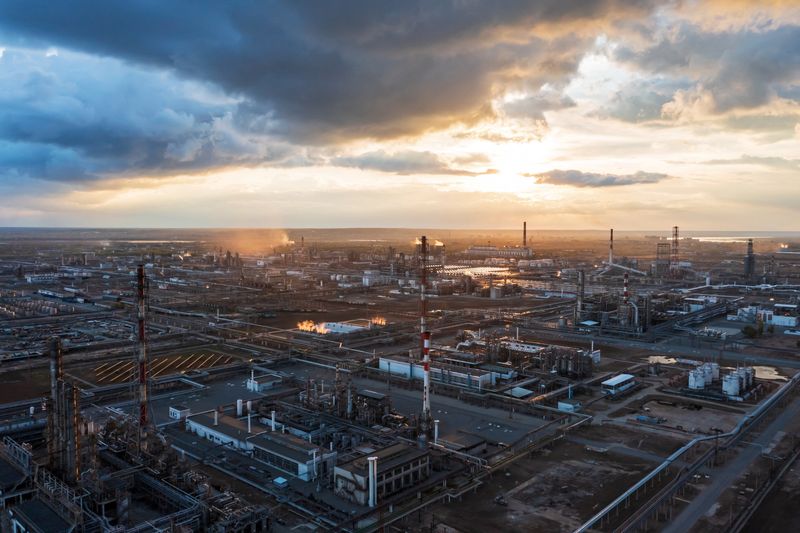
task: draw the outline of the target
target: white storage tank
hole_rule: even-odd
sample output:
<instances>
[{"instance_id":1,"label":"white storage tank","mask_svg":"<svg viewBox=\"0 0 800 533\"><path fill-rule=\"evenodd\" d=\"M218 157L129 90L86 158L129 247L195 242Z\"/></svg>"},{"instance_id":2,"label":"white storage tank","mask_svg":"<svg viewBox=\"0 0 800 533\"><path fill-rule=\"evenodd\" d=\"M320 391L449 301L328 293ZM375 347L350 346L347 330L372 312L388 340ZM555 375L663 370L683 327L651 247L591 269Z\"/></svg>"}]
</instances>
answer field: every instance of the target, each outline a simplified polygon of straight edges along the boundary
<instances>
[{"instance_id":1,"label":"white storage tank","mask_svg":"<svg viewBox=\"0 0 800 533\"><path fill-rule=\"evenodd\" d=\"M752 367L746 367L745 372L747 380L747 388L748 390L754 386L754 381L755 375L754 368Z\"/></svg>"},{"instance_id":2,"label":"white storage tank","mask_svg":"<svg viewBox=\"0 0 800 533\"><path fill-rule=\"evenodd\" d=\"M723 383L723 388L722 386L723 393L729 396L739 396L740 392L740 377L737 372L733 372L723 377Z\"/></svg>"},{"instance_id":3,"label":"white storage tank","mask_svg":"<svg viewBox=\"0 0 800 533\"><path fill-rule=\"evenodd\" d=\"M736 371L740 379L740 391L744 391L748 389L748 383L747 372L745 367L740 367Z\"/></svg>"},{"instance_id":4,"label":"white storage tank","mask_svg":"<svg viewBox=\"0 0 800 533\"><path fill-rule=\"evenodd\" d=\"M695 390L699 390L704 389L705 385L705 380L703 371L699 370L692 370L689 374L688 388Z\"/></svg>"},{"instance_id":5,"label":"white storage tank","mask_svg":"<svg viewBox=\"0 0 800 533\"><path fill-rule=\"evenodd\" d=\"M717 382L720 378L720 365L717 363L709 363L712 369L712 379Z\"/></svg>"},{"instance_id":6,"label":"white storage tank","mask_svg":"<svg viewBox=\"0 0 800 533\"><path fill-rule=\"evenodd\" d=\"M713 380L713 372L712 368L709 363L705 363L701 368L703 372L704 380L706 384L711 384Z\"/></svg>"}]
</instances>

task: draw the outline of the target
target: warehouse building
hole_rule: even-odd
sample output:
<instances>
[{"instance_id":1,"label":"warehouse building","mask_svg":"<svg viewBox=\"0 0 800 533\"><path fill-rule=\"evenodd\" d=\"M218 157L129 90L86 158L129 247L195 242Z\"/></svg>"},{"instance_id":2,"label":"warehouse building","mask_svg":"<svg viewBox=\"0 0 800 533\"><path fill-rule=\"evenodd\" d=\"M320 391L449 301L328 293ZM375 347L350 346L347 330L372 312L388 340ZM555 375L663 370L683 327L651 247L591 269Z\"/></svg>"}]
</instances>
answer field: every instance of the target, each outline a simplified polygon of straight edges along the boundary
<instances>
[{"instance_id":1,"label":"warehouse building","mask_svg":"<svg viewBox=\"0 0 800 533\"><path fill-rule=\"evenodd\" d=\"M185 429L217 444L223 444L243 452L288 474L308 482L320 475L328 474L335 463L336 452L326 450L312 443L287 433L273 432L258 423L254 416L249 425L246 417L242 419L212 411L187 416Z\"/></svg>"}]
</instances>

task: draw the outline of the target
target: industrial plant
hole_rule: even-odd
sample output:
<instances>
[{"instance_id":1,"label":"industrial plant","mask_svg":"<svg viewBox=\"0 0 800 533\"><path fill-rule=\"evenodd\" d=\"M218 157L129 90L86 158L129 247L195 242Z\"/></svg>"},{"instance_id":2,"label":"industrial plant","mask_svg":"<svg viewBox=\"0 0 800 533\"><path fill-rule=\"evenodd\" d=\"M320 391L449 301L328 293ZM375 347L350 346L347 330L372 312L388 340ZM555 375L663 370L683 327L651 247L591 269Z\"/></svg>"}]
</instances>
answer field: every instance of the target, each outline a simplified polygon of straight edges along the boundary
<instances>
[{"instance_id":1,"label":"industrial plant","mask_svg":"<svg viewBox=\"0 0 800 533\"><path fill-rule=\"evenodd\" d=\"M608 230L552 236L521 224L521 231L288 230L282 234L220 230L80 230L45 230L32 234L2 229L0 282L0 530L14 532L94 532L458 531L757 531L753 524L769 515L769 501L796 499L800 483L793 467L800 452L800 359L800 257L788 251L800 244L763 238L721 239L668 227L656 234Z\"/></svg>"}]
</instances>

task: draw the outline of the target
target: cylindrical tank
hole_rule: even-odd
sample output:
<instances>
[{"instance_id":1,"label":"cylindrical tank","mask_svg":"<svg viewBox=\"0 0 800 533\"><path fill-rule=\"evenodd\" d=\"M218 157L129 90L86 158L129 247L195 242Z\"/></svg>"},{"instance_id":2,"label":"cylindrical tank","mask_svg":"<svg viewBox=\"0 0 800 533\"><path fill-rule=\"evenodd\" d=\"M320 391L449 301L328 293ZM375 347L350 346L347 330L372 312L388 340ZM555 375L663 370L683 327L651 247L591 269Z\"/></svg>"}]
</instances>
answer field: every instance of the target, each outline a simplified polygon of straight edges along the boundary
<instances>
[{"instance_id":1,"label":"cylindrical tank","mask_svg":"<svg viewBox=\"0 0 800 533\"><path fill-rule=\"evenodd\" d=\"M702 390L705 386L705 382L704 373L700 370L693 370L689 372L689 377L688 384L689 388L695 390Z\"/></svg>"},{"instance_id":2,"label":"cylindrical tank","mask_svg":"<svg viewBox=\"0 0 800 533\"><path fill-rule=\"evenodd\" d=\"M723 393L729 396L739 396L740 390L740 377L737 371L727 375L723 378Z\"/></svg>"},{"instance_id":3,"label":"cylindrical tank","mask_svg":"<svg viewBox=\"0 0 800 533\"><path fill-rule=\"evenodd\" d=\"M701 367L703 372L704 380L706 384L711 384L713 380L713 371L711 366L708 362Z\"/></svg>"},{"instance_id":4,"label":"cylindrical tank","mask_svg":"<svg viewBox=\"0 0 800 533\"><path fill-rule=\"evenodd\" d=\"M748 389L748 384L747 371L745 367L742 367L737 370L740 380L740 391L744 391Z\"/></svg>"},{"instance_id":5,"label":"cylindrical tank","mask_svg":"<svg viewBox=\"0 0 800 533\"><path fill-rule=\"evenodd\" d=\"M717 363L710 363L712 370L712 379L717 382L720 378L720 365Z\"/></svg>"},{"instance_id":6,"label":"cylindrical tank","mask_svg":"<svg viewBox=\"0 0 800 533\"><path fill-rule=\"evenodd\" d=\"M754 385L754 381L755 373L753 367L745 367L744 370L746 381L746 388L749 390Z\"/></svg>"}]
</instances>

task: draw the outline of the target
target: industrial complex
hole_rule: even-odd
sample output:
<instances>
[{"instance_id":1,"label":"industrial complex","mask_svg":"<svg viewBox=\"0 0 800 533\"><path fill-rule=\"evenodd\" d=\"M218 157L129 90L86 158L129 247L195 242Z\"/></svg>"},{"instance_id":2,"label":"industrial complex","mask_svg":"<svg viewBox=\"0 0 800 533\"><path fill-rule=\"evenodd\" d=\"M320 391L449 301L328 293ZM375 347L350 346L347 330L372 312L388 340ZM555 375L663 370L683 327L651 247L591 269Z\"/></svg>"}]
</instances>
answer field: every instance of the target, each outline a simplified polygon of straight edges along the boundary
<instances>
[{"instance_id":1,"label":"industrial complex","mask_svg":"<svg viewBox=\"0 0 800 533\"><path fill-rule=\"evenodd\" d=\"M280 239L252 230L1 230L0 241L0 532L122 532L411 531L739 532L787 523L769 505L798 501L800 485L796 459L800 453L800 257L793 251L800 242L681 233L678 226L653 234L608 230L558 235L530 231L522 220L517 231L287 230Z\"/></svg>"}]
</instances>

